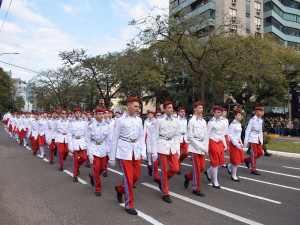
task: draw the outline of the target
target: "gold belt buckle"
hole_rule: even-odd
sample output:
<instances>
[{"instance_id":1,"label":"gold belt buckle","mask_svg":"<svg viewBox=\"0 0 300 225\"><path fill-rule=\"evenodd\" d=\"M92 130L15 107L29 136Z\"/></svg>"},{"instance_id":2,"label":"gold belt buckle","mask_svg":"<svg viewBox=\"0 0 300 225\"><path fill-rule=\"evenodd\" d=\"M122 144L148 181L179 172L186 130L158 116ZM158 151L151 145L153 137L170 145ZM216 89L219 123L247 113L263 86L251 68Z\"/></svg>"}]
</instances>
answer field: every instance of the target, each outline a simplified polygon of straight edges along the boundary
<instances>
[{"instance_id":1,"label":"gold belt buckle","mask_svg":"<svg viewBox=\"0 0 300 225\"><path fill-rule=\"evenodd\" d=\"M66 133L63 133L63 135L66 135Z\"/></svg>"},{"instance_id":2,"label":"gold belt buckle","mask_svg":"<svg viewBox=\"0 0 300 225\"><path fill-rule=\"evenodd\" d=\"M201 139L201 142L203 142L203 139Z\"/></svg>"},{"instance_id":3,"label":"gold belt buckle","mask_svg":"<svg viewBox=\"0 0 300 225\"><path fill-rule=\"evenodd\" d=\"M131 143L135 143L135 139L131 139Z\"/></svg>"},{"instance_id":4,"label":"gold belt buckle","mask_svg":"<svg viewBox=\"0 0 300 225\"><path fill-rule=\"evenodd\" d=\"M79 135L78 137L77 135L76 139L80 139Z\"/></svg>"},{"instance_id":5,"label":"gold belt buckle","mask_svg":"<svg viewBox=\"0 0 300 225\"><path fill-rule=\"evenodd\" d=\"M95 143L98 145L100 145L100 142Z\"/></svg>"},{"instance_id":6,"label":"gold belt buckle","mask_svg":"<svg viewBox=\"0 0 300 225\"><path fill-rule=\"evenodd\" d=\"M168 137L168 140L171 140L171 137Z\"/></svg>"},{"instance_id":7,"label":"gold belt buckle","mask_svg":"<svg viewBox=\"0 0 300 225\"><path fill-rule=\"evenodd\" d=\"M185 133L182 133L182 135L185 135Z\"/></svg>"}]
</instances>

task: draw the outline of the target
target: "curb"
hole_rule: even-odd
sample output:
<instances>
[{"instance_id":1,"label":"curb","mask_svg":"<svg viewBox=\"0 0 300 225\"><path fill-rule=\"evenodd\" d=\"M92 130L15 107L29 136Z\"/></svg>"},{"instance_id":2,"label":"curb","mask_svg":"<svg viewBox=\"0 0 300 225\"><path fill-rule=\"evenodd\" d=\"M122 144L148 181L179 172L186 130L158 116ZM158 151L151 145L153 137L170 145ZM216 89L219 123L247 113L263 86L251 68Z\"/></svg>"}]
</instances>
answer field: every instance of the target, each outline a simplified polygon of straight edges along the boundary
<instances>
[{"instance_id":1,"label":"curb","mask_svg":"<svg viewBox=\"0 0 300 225\"><path fill-rule=\"evenodd\" d=\"M267 150L268 152L274 155L287 157L294 158L300 158L300 154L296 153L292 153L284 152L277 151ZM242 149L245 151L246 151L249 149L247 148Z\"/></svg>"}]
</instances>

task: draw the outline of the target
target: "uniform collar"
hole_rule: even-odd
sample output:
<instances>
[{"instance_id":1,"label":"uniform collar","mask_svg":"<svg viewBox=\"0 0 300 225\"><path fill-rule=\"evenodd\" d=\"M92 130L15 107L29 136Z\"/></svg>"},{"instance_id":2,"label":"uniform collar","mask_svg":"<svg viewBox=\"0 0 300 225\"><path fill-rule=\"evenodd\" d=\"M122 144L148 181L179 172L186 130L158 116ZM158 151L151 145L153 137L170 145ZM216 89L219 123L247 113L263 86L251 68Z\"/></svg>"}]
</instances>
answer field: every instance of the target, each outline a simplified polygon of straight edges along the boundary
<instances>
[{"instance_id":1,"label":"uniform collar","mask_svg":"<svg viewBox=\"0 0 300 225\"><path fill-rule=\"evenodd\" d=\"M201 116L200 119L196 116L194 114L193 116L196 120L197 121L201 120L202 122L203 118Z\"/></svg>"},{"instance_id":2,"label":"uniform collar","mask_svg":"<svg viewBox=\"0 0 300 225\"><path fill-rule=\"evenodd\" d=\"M185 120L186 120L186 117L181 118L180 116L179 119L180 121Z\"/></svg>"},{"instance_id":3,"label":"uniform collar","mask_svg":"<svg viewBox=\"0 0 300 225\"><path fill-rule=\"evenodd\" d=\"M167 122L169 120L173 121L173 117L172 115L170 119L165 113L164 116Z\"/></svg>"},{"instance_id":4,"label":"uniform collar","mask_svg":"<svg viewBox=\"0 0 300 225\"><path fill-rule=\"evenodd\" d=\"M217 124L217 122L221 122L221 119L216 119L214 116L213 119Z\"/></svg>"},{"instance_id":5,"label":"uniform collar","mask_svg":"<svg viewBox=\"0 0 300 225\"><path fill-rule=\"evenodd\" d=\"M125 111L124 114L125 118L129 118L130 117ZM136 115L134 113L133 117L136 118Z\"/></svg>"}]
</instances>

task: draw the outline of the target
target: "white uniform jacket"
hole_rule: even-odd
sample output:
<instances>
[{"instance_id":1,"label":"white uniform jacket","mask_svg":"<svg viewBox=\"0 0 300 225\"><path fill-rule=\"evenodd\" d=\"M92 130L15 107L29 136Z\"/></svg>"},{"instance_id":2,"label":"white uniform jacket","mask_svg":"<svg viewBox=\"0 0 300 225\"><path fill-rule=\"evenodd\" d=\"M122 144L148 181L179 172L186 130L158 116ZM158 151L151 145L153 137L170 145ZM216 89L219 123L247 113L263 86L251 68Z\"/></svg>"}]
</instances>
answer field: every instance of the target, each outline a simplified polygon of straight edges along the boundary
<instances>
[{"instance_id":1,"label":"white uniform jacket","mask_svg":"<svg viewBox=\"0 0 300 225\"><path fill-rule=\"evenodd\" d=\"M62 119L56 119L54 127L55 138L55 142L58 143L68 143L68 133L70 125L68 120L63 121Z\"/></svg>"},{"instance_id":2,"label":"white uniform jacket","mask_svg":"<svg viewBox=\"0 0 300 225\"><path fill-rule=\"evenodd\" d=\"M177 117L173 117L169 118L164 114L158 118L154 127L153 131L151 131L151 153L154 154L158 153L166 155L169 155L171 149L171 154L180 153L180 133L178 121L179 121Z\"/></svg>"},{"instance_id":3,"label":"white uniform jacket","mask_svg":"<svg viewBox=\"0 0 300 225\"><path fill-rule=\"evenodd\" d=\"M261 145L262 143L263 145L263 137L262 126L262 122L263 122L261 118L257 118L256 116L252 117L248 124L247 128L245 132L244 148L249 143L247 142L254 143L258 144L260 140Z\"/></svg>"},{"instance_id":4,"label":"white uniform jacket","mask_svg":"<svg viewBox=\"0 0 300 225\"><path fill-rule=\"evenodd\" d=\"M224 149L227 149L227 145L225 139L223 128L224 128L223 123L221 120L222 119L216 119L214 116L208 123L207 128L208 134L208 138L214 140L215 142L222 141L223 143Z\"/></svg>"},{"instance_id":5,"label":"white uniform jacket","mask_svg":"<svg viewBox=\"0 0 300 225\"><path fill-rule=\"evenodd\" d=\"M241 134L242 130L241 123L236 121L237 120L232 120L234 121L230 124L229 129L228 136L229 142L230 140L232 144L240 149L241 148L239 143L240 142L243 146L241 139Z\"/></svg>"},{"instance_id":6,"label":"white uniform jacket","mask_svg":"<svg viewBox=\"0 0 300 225\"><path fill-rule=\"evenodd\" d=\"M150 125L148 127L146 142L147 144L147 152L148 154L151 153L151 140L152 132L154 128L155 124L156 126L156 121L158 120L154 119Z\"/></svg>"},{"instance_id":7,"label":"white uniform jacket","mask_svg":"<svg viewBox=\"0 0 300 225\"><path fill-rule=\"evenodd\" d=\"M22 118L22 120L24 131L28 128L29 128L29 118Z\"/></svg>"},{"instance_id":8,"label":"white uniform jacket","mask_svg":"<svg viewBox=\"0 0 300 225\"><path fill-rule=\"evenodd\" d=\"M144 121L144 134L147 135L145 134L149 132L149 128L153 122L154 120L153 118L151 122L148 118L147 120Z\"/></svg>"},{"instance_id":9,"label":"white uniform jacket","mask_svg":"<svg viewBox=\"0 0 300 225\"><path fill-rule=\"evenodd\" d=\"M100 123L96 121L92 122L90 122L87 128L85 133L87 142L87 151L90 158L94 156L96 156L102 158L104 157L110 152L112 135L112 131L110 128L110 123L107 121Z\"/></svg>"},{"instance_id":10,"label":"white uniform jacket","mask_svg":"<svg viewBox=\"0 0 300 225\"><path fill-rule=\"evenodd\" d=\"M180 137L180 143L183 143L183 139L186 142L188 142L188 139L187 126L188 128L187 124L187 120L185 116L183 119L180 117L178 117L179 121L179 125Z\"/></svg>"},{"instance_id":11,"label":"white uniform jacket","mask_svg":"<svg viewBox=\"0 0 300 225\"><path fill-rule=\"evenodd\" d=\"M119 116L115 121L111 146L111 151L109 155L110 160L115 160L116 158L126 160L132 160L132 155L134 151L135 160L139 160L143 157L147 157L146 156L145 135L144 134L142 122L141 118L135 115L131 117L125 111L124 114Z\"/></svg>"},{"instance_id":12,"label":"white uniform jacket","mask_svg":"<svg viewBox=\"0 0 300 225\"><path fill-rule=\"evenodd\" d=\"M55 131L54 133L55 120L52 118L48 118L48 126L47 133L46 137L48 145L49 144L51 144L52 139L55 139Z\"/></svg>"},{"instance_id":13,"label":"white uniform jacket","mask_svg":"<svg viewBox=\"0 0 300 225\"><path fill-rule=\"evenodd\" d=\"M224 136L228 135L229 123L227 118L223 118L222 116L221 120L223 123L223 130Z\"/></svg>"},{"instance_id":14,"label":"white uniform jacket","mask_svg":"<svg viewBox=\"0 0 300 225\"><path fill-rule=\"evenodd\" d=\"M199 118L194 115L193 116L189 121L188 126L188 137L189 143L188 148L188 152L196 153L202 155L203 155L208 152L208 142L209 144L208 138L206 122L203 118Z\"/></svg>"},{"instance_id":15,"label":"white uniform jacket","mask_svg":"<svg viewBox=\"0 0 300 225\"><path fill-rule=\"evenodd\" d=\"M30 128L31 136L34 137L35 140L37 140L38 134L38 122L40 121L36 120L32 120L30 126Z\"/></svg>"},{"instance_id":16,"label":"white uniform jacket","mask_svg":"<svg viewBox=\"0 0 300 225\"><path fill-rule=\"evenodd\" d=\"M48 120L46 119L41 118L40 120L39 118L38 127L38 134L41 136L45 135L47 131L48 127Z\"/></svg>"},{"instance_id":17,"label":"white uniform jacket","mask_svg":"<svg viewBox=\"0 0 300 225\"><path fill-rule=\"evenodd\" d=\"M22 130L22 129L25 130L23 124L23 119L21 116L18 120L17 118L17 126L20 133Z\"/></svg>"},{"instance_id":18,"label":"white uniform jacket","mask_svg":"<svg viewBox=\"0 0 300 225\"><path fill-rule=\"evenodd\" d=\"M70 127L68 133L68 138L69 142L68 143L68 147L71 152L76 151L83 150L87 149L87 143L85 139L86 125L86 121L81 118L77 121L76 119L72 120L70 120Z\"/></svg>"}]
</instances>

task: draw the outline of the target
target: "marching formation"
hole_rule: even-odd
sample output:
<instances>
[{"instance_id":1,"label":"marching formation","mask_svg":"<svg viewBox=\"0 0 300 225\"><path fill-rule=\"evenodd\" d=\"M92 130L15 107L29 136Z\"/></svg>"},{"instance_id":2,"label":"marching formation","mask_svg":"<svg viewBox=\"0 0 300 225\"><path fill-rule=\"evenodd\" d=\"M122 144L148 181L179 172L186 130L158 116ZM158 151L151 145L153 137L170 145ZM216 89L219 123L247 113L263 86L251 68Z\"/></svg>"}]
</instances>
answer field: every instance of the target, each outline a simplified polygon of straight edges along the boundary
<instances>
[{"instance_id":1,"label":"marching formation","mask_svg":"<svg viewBox=\"0 0 300 225\"><path fill-rule=\"evenodd\" d=\"M89 175L90 183L94 188L96 196L101 196L101 174L107 178L107 162L113 167L118 163L123 174L123 182L115 187L118 202L123 202L123 194L125 198L125 209L129 214L138 215L133 204L134 199L133 188L139 178L141 170L141 164L143 160L148 161L148 173L158 185L163 200L168 203L172 203L169 193L168 181L176 174L181 175L180 165L187 156L191 155L192 165L192 171L184 175L183 185L187 189L192 180L192 193L198 196L205 197L204 193L200 191L200 176L203 170L209 182L212 182L214 188L221 189L218 179L218 168L223 167L227 168L232 181L240 182L237 176L237 166L243 163L250 169L251 164L251 174L260 175L256 170L257 160L263 153L262 147L263 141L262 122L263 108L255 107L255 116L250 120L245 133L245 140L243 144L241 138L242 129L241 122L243 118L239 111L233 110L234 121L229 125L227 118L227 110L218 106L213 107L213 118L207 123L203 117L204 104L200 102L193 103L194 114L188 121L185 116L186 108L178 107L178 114L173 108L174 104L170 101L163 102L164 113L160 111L148 112L148 119L143 123L139 115L140 100L131 96L127 101L127 111L123 113L117 112L113 119L114 113L107 109L97 108L93 111L82 112L80 108L75 108L72 113L68 113L65 109L48 112L44 111L40 113L36 112L6 113L3 118L4 124L10 135L21 145L27 146L29 139L35 157L39 148L41 158L45 158L45 150L49 149L50 164L53 165L54 156L58 158L58 170L63 172L65 161L70 152L73 153L73 181L77 183L80 172L80 167L84 164L92 170ZM243 149L247 147L249 142L252 155L245 159ZM205 157L208 153L210 160L210 168L205 171ZM225 154L229 150L230 164L226 165Z\"/></svg>"}]
</instances>

